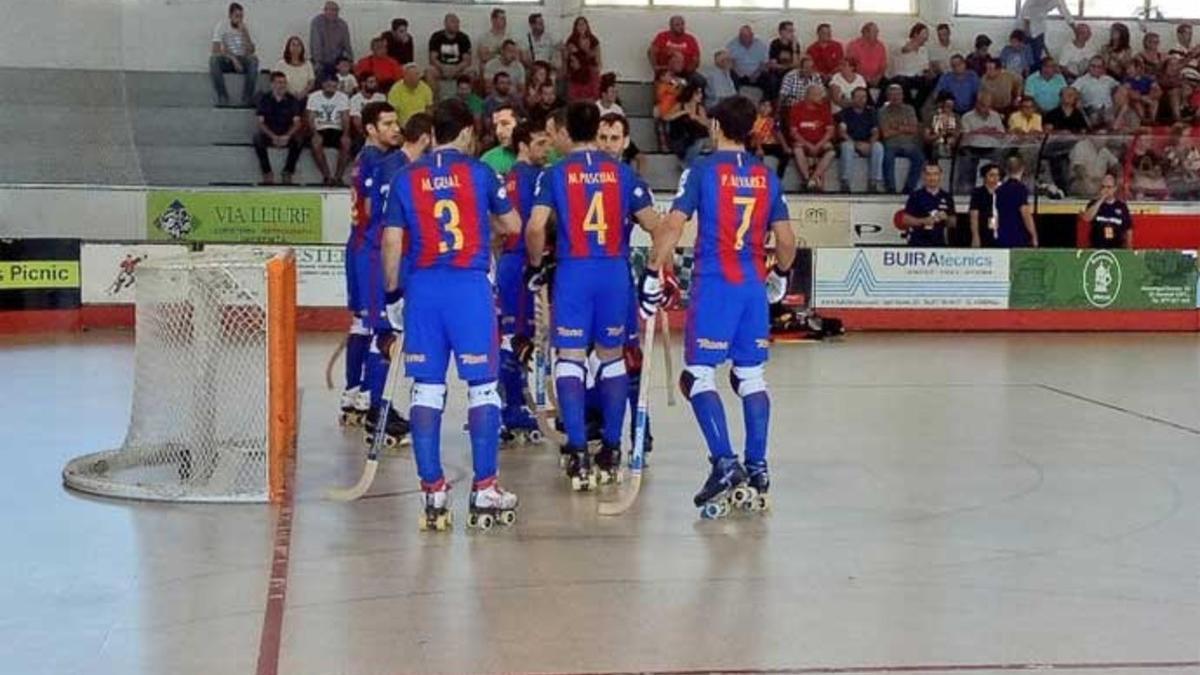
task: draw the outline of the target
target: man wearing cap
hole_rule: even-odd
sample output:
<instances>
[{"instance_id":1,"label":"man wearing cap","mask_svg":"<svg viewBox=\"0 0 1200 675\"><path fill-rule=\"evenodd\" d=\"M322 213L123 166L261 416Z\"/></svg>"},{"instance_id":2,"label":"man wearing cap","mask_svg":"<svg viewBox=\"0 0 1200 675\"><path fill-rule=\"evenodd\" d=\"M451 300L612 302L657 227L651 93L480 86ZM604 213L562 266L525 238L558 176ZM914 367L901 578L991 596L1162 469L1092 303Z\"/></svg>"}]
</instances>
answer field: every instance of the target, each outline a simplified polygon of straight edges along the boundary
<instances>
[{"instance_id":1,"label":"man wearing cap","mask_svg":"<svg viewBox=\"0 0 1200 675\"><path fill-rule=\"evenodd\" d=\"M410 63L405 66L403 79L392 87L388 95L388 102L395 109L399 125L403 126L412 115L431 110L434 101L432 89L421 78L421 69L416 63Z\"/></svg>"}]
</instances>

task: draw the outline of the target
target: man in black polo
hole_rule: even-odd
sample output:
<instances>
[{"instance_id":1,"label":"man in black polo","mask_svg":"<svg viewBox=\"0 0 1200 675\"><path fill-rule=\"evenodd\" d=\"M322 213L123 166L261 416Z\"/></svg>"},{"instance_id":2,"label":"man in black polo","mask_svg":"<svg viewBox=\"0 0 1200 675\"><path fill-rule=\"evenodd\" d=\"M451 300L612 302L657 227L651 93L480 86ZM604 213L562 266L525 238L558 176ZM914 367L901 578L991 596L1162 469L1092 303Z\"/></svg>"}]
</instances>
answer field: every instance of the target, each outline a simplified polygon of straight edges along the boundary
<instances>
[{"instance_id":1,"label":"man in black polo","mask_svg":"<svg viewBox=\"0 0 1200 675\"><path fill-rule=\"evenodd\" d=\"M253 142L263 176L262 182L269 185L275 182L268 154L268 147L287 147L287 154L282 179L283 184L292 184L292 179L303 145L300 132L301 126L301 106L295 97L287 91L287 78L284 73L276 71L271 74L270 85L270 93L260 99L257 109L257 130Z\"/></svg>"},{"instance_id":2,"label":"man in black polo","mask_svg":"<svg viewBox=\"0 0 1200 675\"><path fill-rule=\"evenodd\" d=\"M922 174L923 186L909 194L903 213L903 224L908 231L908 246L929 247L945 247L947 242L946 233L947 227L953 227L956 214L952 196L941 188L942 171L939 165L935 163L925 164Z\"/></svg>"}]
</instances>

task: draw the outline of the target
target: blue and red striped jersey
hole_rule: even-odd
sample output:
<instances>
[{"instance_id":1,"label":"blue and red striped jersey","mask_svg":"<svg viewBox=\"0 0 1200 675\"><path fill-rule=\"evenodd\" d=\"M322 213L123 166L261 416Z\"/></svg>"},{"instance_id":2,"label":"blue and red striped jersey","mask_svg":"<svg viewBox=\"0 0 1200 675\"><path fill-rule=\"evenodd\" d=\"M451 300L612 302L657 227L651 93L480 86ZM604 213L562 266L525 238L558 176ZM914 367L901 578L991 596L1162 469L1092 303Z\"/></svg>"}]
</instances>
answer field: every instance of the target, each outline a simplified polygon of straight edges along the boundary
<instances>
[{"instance_id":1,"label":"blue and red striped jersey","mask_svg":"<svg viewBox=\"0 0 1200 675\"><path fill-rule=\"evenodd\" d=\"M653 205L653 195L645 182L628 166L600 151L585 150L571 153L560 162L542 172L535 195L535 205L550 207L557 218L556 247L557 259L629 257L629 241L633 214Z\"/></svg>"},{"instance_id":2,"label":"blue and red striped jersey","mask_svg":"<svg viewBox=\"0 0 1200 675\"><path fill-rule=\"evenodd\" d=\"M526 250L525 239L525 227L528 222L534 203L534 194L542 168L525 162L518 162L508 173L506 179L506 188L508 196L521 221L521 233L514 235L509 235L505 238L503 250L506 253L519 253L523 255Z\"/></svg>"},{"instance_id":3,"label":"blue and red striped jersey","mask_svg":"<svg viewBox=\"0 0 1200 675\"><path fill-rule=\"evenodd\" d=\"M738 284L751 280L761 283L765 278L765 239L772 223L789 219L787 205L776 175L752 154L734 151L719 151L693 164L681 177L679 190L671 208L689 217L698 212L693 274L718 273L728 282Z\"/></svg>"},{"instance_id":4,"label":"blue and red striped jersey","mask_svg":"<svg viewBox=\"0 0 1200 675\"><path fill-rule=\"evenodd\" d=\"M366 145L362 150L352 170L351 181L351 230L347 246L360 251L365 244L376 248L380 247L382 230L381 224L384 206L391 179L408 161L407 155L400 150L386 151L376 146Z\"/></svg>"},{"instance_id":5,"label":"blue and red striped jersey","mask_svg":"<svg viewBox=\"0 0 1200 675\"><path fill-rule=\"evenodd\" d=\"M503 215L513 210L504 188L493 170L477 160L454 149L440 149L408 165L393 178L384 211L383 223L385 227L398 227L406 230L405 245L406 266L412 269L443 267L488 271L490 260L491 215Z\"/></svg>"}]
</instances>

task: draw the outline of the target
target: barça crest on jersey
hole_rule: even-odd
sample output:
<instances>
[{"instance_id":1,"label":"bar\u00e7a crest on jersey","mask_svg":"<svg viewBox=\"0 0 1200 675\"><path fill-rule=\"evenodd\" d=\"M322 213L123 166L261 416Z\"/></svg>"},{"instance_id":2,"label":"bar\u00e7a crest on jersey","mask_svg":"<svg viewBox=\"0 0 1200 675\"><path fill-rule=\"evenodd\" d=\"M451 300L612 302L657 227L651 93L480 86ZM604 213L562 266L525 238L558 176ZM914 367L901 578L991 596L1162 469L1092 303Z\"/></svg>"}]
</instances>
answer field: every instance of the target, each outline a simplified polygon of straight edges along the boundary
<instances>
[{"instance_id":1,"label":"bar\u00e7a crest on jersey","mask_svg":"<svg viewBox=\"0 0 1200 675\"><path fill-rule=\"evenodd\" d=\"M175 199L154 221L155 226L173 239L180 239L185 237L193 231L193 218L181 201Z\"/></svg>"}]
</instances>

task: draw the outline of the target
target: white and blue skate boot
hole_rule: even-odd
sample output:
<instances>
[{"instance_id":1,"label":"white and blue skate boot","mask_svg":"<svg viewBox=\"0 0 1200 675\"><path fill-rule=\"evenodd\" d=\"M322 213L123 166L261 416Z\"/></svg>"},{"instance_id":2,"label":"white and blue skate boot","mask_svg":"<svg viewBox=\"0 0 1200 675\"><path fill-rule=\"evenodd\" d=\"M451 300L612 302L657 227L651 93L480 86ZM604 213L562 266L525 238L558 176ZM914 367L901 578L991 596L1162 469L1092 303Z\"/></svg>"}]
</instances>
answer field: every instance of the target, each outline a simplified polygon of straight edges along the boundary
<instances>
[{"instance_id":1,"label":"white and blue skate boot","mask_svg":"<svg viewBox=\"0 0 1200 675\"><path fill-rule=\"evenodd\" d=\"M769 511L771 504L769 494L770 479L766 461L755 463L747 463L745 467L748 475L746 486L752 493L749 499L741 506L750 511Z\"/></svg>"},{"instance_id":2,"label":"white and blue skate boot","mask_svg":"<svg viewBox=\"0 0 1200 675\"><path fill-rule=\"evenodd\" d=\"M496 523L506 526L512 526L516 520L516 509L518 505L518 499L515 493L509 492L500 487L496 481L493 479L485 485L478 485L473 488L470 494L468 505L467 527L472 529L489 530Z\"/></svg>"},{"instance_id":3,"label":"white and blue skate boot","mask_svg":"<svg viewBox=\"0 0 1200 675\"><path fill-rule=\"evenodd\" d=\"M733 505L740 505L751 498L750 491L746 485L747 477L746 471L735 457L710 460L712 467L711 473L703 486L693 499L694 505L700 509L701 517L707 519L721 518L728 515Z\"/></svg>"},{"instance_id":4,"label":"white and blue skate boot","mask_svg":"<svg viewBox=\"0 0 1200 675\"><path fill-rule=\"evenodd\" d=\"M560 451L565 468L565 473L570 482L572 491L588 491L593 490L597 487L598 479L592 464L592 459L587 449L564 445Z\"/></svg>"},{"instance_id":5,"label":"white and blue skate boot","mask_svg":"<svg viewBox=\"0 0 1200 675\"><path fill-rule=\"evenodd\" d=\"M445 531L450 529L452 524L452 515L448 507L448 491L449 487L445 480L439 480L436 484L430 485L422 484L421 498L422 502L422 511L419 517L418 525L419 531Z\"/></svg>"},{"instance_id":6,"label":"white and blue skate boot","mask_svg":"<svg viewBox=\"0 0 1200 675\"><path fill-rule=\"evenodd\" d=\"M343 390L340 399L339 426L348 428L361 427L364 420L364 416L358 409L356 405L361 392L358 387L354 387Z\"/></svg>"},{"instance_id":7,"label":"white and blue skate boot","mask_svg":"<svg viewBox=\"0 0 1200 675\"><path fill-rule=\"evenodd\" d=\"M599 485L619 484L622 482L621 467L622 450L619 444L612 444L602 443L594 458Z\"/></svg>"}]
</instances>

